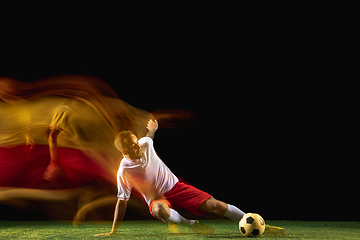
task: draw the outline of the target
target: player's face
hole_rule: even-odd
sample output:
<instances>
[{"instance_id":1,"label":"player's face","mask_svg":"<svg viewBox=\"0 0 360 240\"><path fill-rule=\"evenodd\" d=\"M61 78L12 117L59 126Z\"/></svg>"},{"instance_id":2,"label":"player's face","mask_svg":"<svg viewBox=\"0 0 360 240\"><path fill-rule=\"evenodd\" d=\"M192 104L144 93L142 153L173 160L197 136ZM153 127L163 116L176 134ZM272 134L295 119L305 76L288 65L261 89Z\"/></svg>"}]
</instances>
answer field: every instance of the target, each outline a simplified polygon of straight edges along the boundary
<instances>
[{"instance_id":1,"label":"player's face","mask_svg":"<svg viewBox=\"0 0 360 240\"><path fill-rule=\"evenodd\" d=\"M136 136L133 134L130 139L129 148L128 146L127 151L131 159L138 159L142 157L141 147Z\"/></svg>"}]
</instances>

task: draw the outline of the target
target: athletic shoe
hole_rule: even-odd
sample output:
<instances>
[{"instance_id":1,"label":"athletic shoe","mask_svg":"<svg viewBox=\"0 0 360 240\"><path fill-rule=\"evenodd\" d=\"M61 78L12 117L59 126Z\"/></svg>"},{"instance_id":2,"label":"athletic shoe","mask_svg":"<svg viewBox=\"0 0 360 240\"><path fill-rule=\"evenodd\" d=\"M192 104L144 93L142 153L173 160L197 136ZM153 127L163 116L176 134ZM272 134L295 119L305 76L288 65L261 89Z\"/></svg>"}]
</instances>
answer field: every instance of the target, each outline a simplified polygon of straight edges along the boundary
<instances>
[{"instance_id":1,"label":"athletic shoe","mask_svg":"<svg viewBox=\"0 0 360 240\"><path fill-rule=\"evenodd\" d=\"M284 228L277 227L266 225L264 235L271 236L282 237L286 237L286 232Z\"/></svg>"},{"instance_id":2,"label":"athletic shoe","mask_svg":"<svg viewBox=\"0 0 360 240\"><path fill-rule=\"evenodd\" d=\"M170 221L169 220L168 227L170 232L176 234L180 233L178 226L178 224L174 223Z\"/></svg>"},{"instance_id":3,"label":"athletic shoe","mask_svg":"<svg viewBox=\"0 0 360 240\"><path fill-rule=\"evenodd\" d=\"M215 230L211 227L207 225L201 223L197 220L194 221L196 222L192 225L187 226L193 231L196 233L203 235L210 235L215 233Z\"/></svg>"}]
</instances>

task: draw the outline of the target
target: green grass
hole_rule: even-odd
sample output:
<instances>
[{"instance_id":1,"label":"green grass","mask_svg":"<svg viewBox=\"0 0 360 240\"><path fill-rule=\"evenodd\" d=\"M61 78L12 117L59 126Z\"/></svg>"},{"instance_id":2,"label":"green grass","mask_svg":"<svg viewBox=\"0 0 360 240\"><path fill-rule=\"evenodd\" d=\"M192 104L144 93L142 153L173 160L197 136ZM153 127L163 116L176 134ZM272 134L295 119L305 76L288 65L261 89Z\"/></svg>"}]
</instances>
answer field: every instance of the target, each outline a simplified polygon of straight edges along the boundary
<instances>
[{"instance_id":1,"label":"green grass","mask_svg":"<svg viewBox=\"0 0 360 240\"><path fill-rule=\"evenodd\" d=\"M39 221L0 221L0 239L98 239L103 237L93 237L94 234L107 232L111 230L111 222L87 222L74 227L71 222ZM124 221L121 226L117 235L106 237L110 239L114 238L121 239L229 239L244 238L239 231L236 223L226 220L201 220L201 222L211 226L216 230L215 234L211 235L199 235L193 232L188 228L183 226L179 226L179 234L170 233L166 224L163 224L158 221ZM360 222L325 222L303 221L272 221L268 220L266 224L285 228L288 234L287 239L360 239ZM260 239L281 239L278 237L272 237L263 235Z\"/></svg>"}]
</instances>

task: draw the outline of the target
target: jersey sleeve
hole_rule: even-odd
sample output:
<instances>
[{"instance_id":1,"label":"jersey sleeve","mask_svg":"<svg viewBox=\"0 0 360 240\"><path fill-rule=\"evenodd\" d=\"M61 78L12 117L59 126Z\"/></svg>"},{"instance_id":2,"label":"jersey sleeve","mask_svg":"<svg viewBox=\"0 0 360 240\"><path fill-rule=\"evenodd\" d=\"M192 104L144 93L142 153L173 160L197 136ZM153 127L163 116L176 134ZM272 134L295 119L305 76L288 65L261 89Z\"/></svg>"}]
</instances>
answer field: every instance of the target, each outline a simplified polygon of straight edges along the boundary
<instances>
[{"instance_id":1,"label":"jersey sleeve","mask_svg":"<svg viewBox=\"0 0 360 240\"><path fill-rule=\"evenodd\" d=\"M132 186L129 180L126 176L126 175L122 169L119 169L117 179L117 187L118 191L117 196L119 200L123 200L127 201L130 199Z\"/></svg>"},{"instance_id":2,"label":"jersey sleeve","mask_svg":"<svg viewBox=\"0 0 360 240\"><path fill-rule=\"evenodd\" d=\"M152 139L149 137L141 137L143 138L139 139L138 143L143 147L146 147L153 146L153 139Z\"/></svg>"}]
</instances>

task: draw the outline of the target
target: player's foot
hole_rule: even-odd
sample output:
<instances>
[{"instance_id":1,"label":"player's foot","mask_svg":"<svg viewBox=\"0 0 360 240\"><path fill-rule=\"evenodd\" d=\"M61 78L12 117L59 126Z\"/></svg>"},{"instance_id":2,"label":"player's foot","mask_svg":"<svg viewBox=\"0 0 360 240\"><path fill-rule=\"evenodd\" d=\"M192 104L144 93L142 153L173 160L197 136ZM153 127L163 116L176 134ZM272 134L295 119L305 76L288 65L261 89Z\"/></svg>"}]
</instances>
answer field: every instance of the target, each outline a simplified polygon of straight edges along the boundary
<instances>
[{"instance_id":1,"label":"player's foot","mask_svg":"<svg viewBox=\"0 0 360 240\"><path fill-rule=\"evenodd\" d=\"M284 228L277 227L266 225L264 235L273 236L282 237L286 237L286 232Z\"/></svg>"},{"instance_id":2,"label":"player's foot","mask_svg":"<svg viewBox=\"0 0 360 240\"><path fill-rule=\"evenodd\" d=\"M210 235L215 233L215 230L211 227L207 225L203 224L201 224L197 219L194 224L188 226L190 229L196 233L203 235Z\"/></svg>"}]
</instances>

